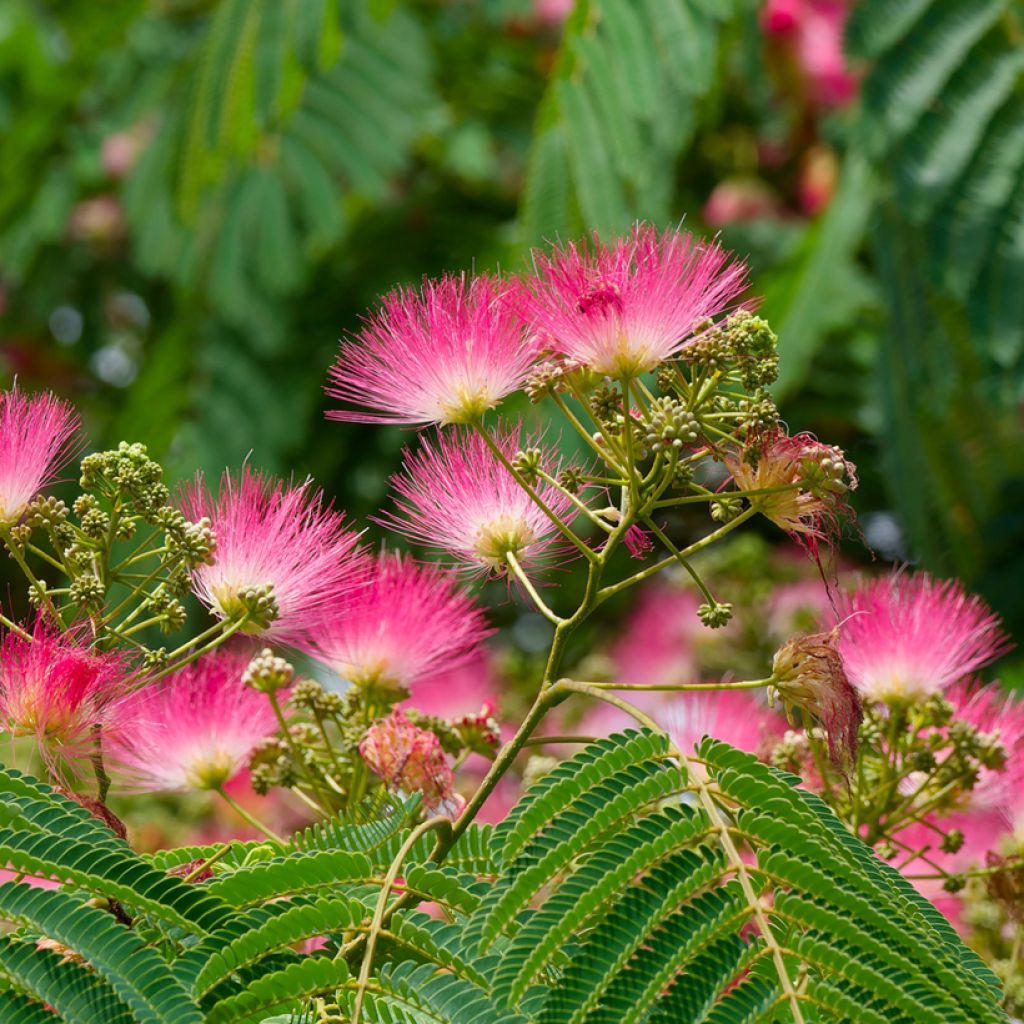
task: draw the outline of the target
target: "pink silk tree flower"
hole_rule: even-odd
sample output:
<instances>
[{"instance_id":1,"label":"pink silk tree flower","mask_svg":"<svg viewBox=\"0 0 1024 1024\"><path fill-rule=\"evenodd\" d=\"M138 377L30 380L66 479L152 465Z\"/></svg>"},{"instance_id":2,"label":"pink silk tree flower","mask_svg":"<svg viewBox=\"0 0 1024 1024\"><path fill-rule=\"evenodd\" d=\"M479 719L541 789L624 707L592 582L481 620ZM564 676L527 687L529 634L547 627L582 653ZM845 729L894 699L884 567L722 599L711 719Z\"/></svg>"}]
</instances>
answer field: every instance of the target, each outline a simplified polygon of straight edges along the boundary
<instances>
[{"instance_id":1,"label":"pink silk tree flower","mask_svg":"<svg viewBox=\"0 0 1024 1024\"><path fill-rule=\"evenodd\" d=\"M478 653L479 646L489 632L483 612L450 574L439 567L418 563L402 555L384 552L377 560L368 582L321 617L307 651L355 685L404 692L426 676L457 667Z\"/></svg>"},{"instance_id":2,"label":"pink silk tree flower","mask_svg":"<svg viewBox=\"0 0 1024 1024\"><path fill-rule=\"evenodd\" d=\"M723 461L737 487L742 491L759 491L748 500L767 518L789 534L795 541L815 554L821 541L831 541L839 531L842 516L850 514L845 495L857 486L856 468L838 447L823 444L808 434L788 435L779 429L761 440L753 450L734 449L725 453Z\"/></svg>"},{"instance_id":3,"label":"pink silk tree flower","mask_svg":"<svg viewBox=\"0 0 1024 1024\"><path fill-rule=\"evenodd\" d=\"M53 482L56 474L81 446L79 435L80 422L78 415L71 406L48 393L30 396L15 390L0 392L0 527L8 527L17 523L30 503L44 487Z\"/></svg>"},{"instance_id":4,"label":"pink silk tree flower","mask_svg":"<svg viewBox=\"0 0 1024 1024\"><path fill-rule=\"evenodd\" d=\"M523 281L519 299L523 314L540 337L548 338L556 352L595 371L614 378L636 377L678 353L707 319L728 310L746 286L746 268L715 243L697 240L690 234L671 229L659 234L653 227L638 225L630 234L605 245L595 236L588 242L555 247L550 254L534 252L534 274Z\"/></svg>"},{"instance_id":5,"label":"pink silk tree flower","mask_svg":"<svg viewBox=\"0 0 1024 1024\"><path fill-rule=\"evenodd\" d=\"M225 473L216 500L209 494L201 475L181 492L181 506L186 515L196 520L208 516L216 538L215 562L199 566L194 574L197 597L218 617L234 621L247 616L242 632L294 645L304 641L314 617L364 582L370 560L357 544L359 535L347 527L342 514L332 510L310 483L287 487L245 466L238 480Z\"/></svg>"},{"instance_id":6,"label":"pink silk tree flower","mask_svg":"<svg viewBox=\"0 0 1024 1024\"><path fill-rule=\"evenodd\" d=\"M423 798L427 816L444 815L455 820L466 803L454 789L454 774L448 758L435 734L414 725L401 710L394 709L388 717L375 723L360 743L360 754L371 770L382 779L388 788L410 795L418 792Z\"/></svg>"},{"instance_id":7,"label":"pink silk tree flower","mask_svg":"<svg viewBox=\"0 0 1024 1024\"><path fill-rule=\"evenodd\" d=\"M838 647L850 680L865 699L887 703L916 702L943 691L999 657L1010 646L997 617L979 597L967 594L961 584L956 580L939 581L924 573L912 575L898 573L869 582L846 599L840 609L842 622Z\"/></svg>"},{"instance_id":8,"label":"pink silk tree flower","mask_svg":"<svg viewBox=\"0 0 1024 1024\"><path fill-rule=\"evenodd\" d=\"M166 678L131 695L131 726L123 731L111 750L117 762L123 769L128 787L140 791L218 790L244 767L248 756L259 742L276 731L278 722L267 696L243 685L242 677L251 660L251 652L242 648L222 649L203 657Z\"/></svg>"},{"instance_id":9,"label":"pink silk tree flower","mask_svg":"<svg viewBox=\"0 0 1024 1024\"><path fill-rule=\"evenodd\" d=\"M359 336L344 343L332 371L328 394L369 411L332 411L328 417L344 421L434 425L474 422L524 383L537 352L508 297L508 285L489 275L471 276L445 276L439 281L425 280L421 290L397 289L384 298L381 309L368 320Z\"/></svg>"},{"instance_id":10,"label":"pink silk tree flower","mask_svg":"<svg viewBox=\"0 0 1024 1024\"><path fill-rule=\"evenodd\" d=\"M102 728L104 743L117 734L124 725L125 714L124 697L129 668L124 656L117 652L93 651L81 630L62 632L40 617L28 639L13 630L6 633L0 642L0 725L14 736L34 736L44 758L51 764L56 756L66 761L82 757L87 753L95 729Z\"/></svg>"},{"instance_id":11,"label":"pink silk tree flower","mask_svg":"<svg viewBox=\"0 0 1024 1024\"><path fill-rule=\"evenodd\" d=\"M741 690L686 692L672 695L663 717L664 725L678 748L689 755L705 736L710 736L749 753L761 754L784 734L785 720L750 692Z\"/></svg>"},{"instance_id":12,"label":"pink silk tree flower","mask_svg":"<svg viewBox=\"0 0 1024 1024\"><path fill-rule=\"evenodd\" d=\"M954 719L968 723L978 731L996 741L1005 753L1005 761L1001 767L980 765L977 782L968 794L968 807L974 811L1007 810L1015 803L1024 771L1024 702L1017 696L1004 691L997 685L974 685L966 681L954 685L945 695L955 708Z\"/></svg>"},{"instance_id":13,"label":"pink silk tree flower","mask_svg":"<svg viewBox=\"0 0 1024 1024\"><path fill-rule=\"evenodd\" d=\"M426 442L418 451L405 454L404 470L393 478L398 515L383 515L378 521L418 543L446 553L470 573L503 575L508 571L508 554L513 555L524 570L541 567L567 548L555 524L521 487L506 466L496 458L485 440L472 430L439 433L433 443ZM572 502L562 491L539 480L534 490L557 519L567 525L575 518ZM493 433L493 442L510 464L522 447L535 447L534 438L523 444L518 426ZM555 478L560 470L556 457L540 455L547 473Z\"/></svg>"}]
</instances>

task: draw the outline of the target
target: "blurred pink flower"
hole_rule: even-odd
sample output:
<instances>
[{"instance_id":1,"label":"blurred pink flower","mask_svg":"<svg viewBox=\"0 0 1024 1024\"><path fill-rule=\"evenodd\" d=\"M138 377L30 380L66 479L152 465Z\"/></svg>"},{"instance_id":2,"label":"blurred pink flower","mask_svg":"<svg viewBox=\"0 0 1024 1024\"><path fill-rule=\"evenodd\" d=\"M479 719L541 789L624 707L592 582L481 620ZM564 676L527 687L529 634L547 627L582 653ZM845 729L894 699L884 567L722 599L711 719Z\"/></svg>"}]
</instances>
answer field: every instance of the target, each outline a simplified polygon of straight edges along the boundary
<instances>
[{"instance_id":1,"label":"blurred pink flower","mask_svg":"<svg viewBox=\"0 0 1024 1024\"><path fill-rule=\"evenodd\" d=\"M621 634L610 648L609 654L616 667L618 681L630 684L671 684L697 681L698 675L693 641L707 631L696 614L701 601L694 592L664 583L656 583L642 588Z\"/></svg>"},{"instance_id":2,"label":"blurred pink flower","mask_svg":"<svg viewBox=\"0 0 1024 1024\"><path fill-rule=\"evenodd\" d=\"M996 683L986 686L972 685L966 681L954 685L945 695L955 708L955 719L969 723L980 732L996 737L1006 751L1006 764L1000 771L980 766L978 780L968 795L968 806L975 810L996 810L1011 815L1014 807L1019 801L1018 795L1024 778L1024 702L1017 695L1006 693Z\"/></svg>"},{"instance_id":3,"label":"blurred pink flower","mask_svg":"<svg viewBox=\"0 0 1024 1024\"><path fill-rule=\"evenodd\" d=\"M92 648L82 630L62 631L39 617L28 640L13 630L5 633L0 641L0 712L3 728L16 736L33 736L48 763L57 755L66 761L84 756L90 748L94 729L102 726L105 744L115 739L124 728L129 715L124 696L129 664L120 652L100 652Z\"/></svg>"},{"instance_id":4,"label":"blurred pink flower","mask_svg":"<svg viewBox=\"0 0 1024 1024\"><path fill-rule=\"evenodd\" d=\"M118 239L124 235L126 226L123 209L117 197L111 194L102 194L80 201L72 211L68 229L71 237L76 240L97 243L110 242Z\"/></svg>"},{"instance_id":5,"label":"blurred pink flower","mask_svg":"<svg viewBox=\"0 0 1024 1024\"><path fill-rule=\"evenodd\" d=\"M575 5L575 0L534 0L534 14L542 24L553 26L561 25L572 12Z\"/></svg>"},{"instance_id":6,"label":"blurred pink flower","mask_svg":"<svg viewBox=\"0 0 1024 1024\"><path fill-rule=\"evenodd\" d=\"M761 24L767 34L780 40L791 52L807 81L812 101L823 107L840 107L850 102L857 94L858 80L848 69L842 47L843 33L850 6L847 0L766 0L761 12Z\"/></svg>"},{"instance_id":7,"label":"blurred pink flower","mask_svg":"<svg viewBox=\"0 0 1024 1024\"><path fill-rule=\"evenodd\" d=\"M782 208L777 196L764 182L756 178L729 178L717 184L703 206L703 218L709 226L716 228L735 223L741 223L765 217L778 218L782 213Z\"/></svg>"},{"instance_id":8,"label":"blurred pink flower","mask_svg":"<svg viewBox=\"0 0 1024 1024\"><path fill-rule=\"evenodd\" d=\"M267 696L245 686L241 679L251 659L251 652L241 647L220 650L205 656L167 678L135 692L130 698L130 724L120 733L112 747L116 761L123 766L127 787L141 791L178 791L219 789L245 767L246 759L258 742L276 731L278 722Z\"/></svg>"},{"instance_id":9,"label":"blurred pink flower","mask_svg":"<svg viewBox=\"0 0 1024 1024\"><path fill-rule=\"evenodd\" d=\"M475 655L489 632L483 612L452 576L440 567L417 563L402 555L384 552L375 562L368 583L331 607L321 616L307 650L353 684L407 690L426 676L455 668Z\"/></svg>"},{"instance_id":10,"label":"blurred pink flower","mask_svg":"<svg viewBox=\"0 0 1024 1024\"><path fill-rule=\"evenodd\" d=\"M542 338L550 338L559 353L599 373L615 377L634 376L652 369L685 346L688 336L708 318L729 309L746 286L746 268L716 244L673 229L660 233L650 226L636 226L631 233L606 245L597 238L533 253L535 273L523 280L520 298L523 314Z\"/></svg>"},{"instance_id":11,"label":"blurred pink flower","mask_svg":"<svg viewBox=\"0 0 1024 1024\"><path fill-rule=\"evenodd\" d=\"M0 526L11 526L18 522L28 505L81 448L79 415L70 405L47 393L29 396L15 388L0 394Z\"/></svg>"},{"instance_id":12,"label":"blurred pink flower","mask_svg":"<svg viewBox=\"0 0 1024 1024\"><path fill-rule=\"evenodd\" d=\"M390 715L371 726L359 747L360 753L372 771L382 779L387 787L409 794L418 793L423 796L425 812L429 815L444 815L454 820L465 806L465 800L454 789L454 772L436 735L413 724L401 710L395 709Z\"/></svg>"},{"instance_id":13,"label":"blurred pink flower","mask_svg":"<svg viewBox=\"0 0 1024 1024\"><path fill-rule=\"evenodd\" d=\"M820 578L810 578L776 586L771 592L765 625L772 638L783 641L798 633L811 632L818 628L833 624L835 615L828 589Z\"/></svg>"},{"instance_id":14,"label":"blurred pink flower","mask_svg":"<svg viewBox=\"0 0 1024 1024\"><path fill-rule=\"evenodd\" d=\"M423 425L473 422L524 383L536 353L507 296L507 285L496 277L463 275L425 281L420 292L400 288L384 297L381 310L368 320L360 335L344 343L330 375L329 395L370 411L334 410L327 415L335 420L362 422L385 422Z\"/></svg>"},{"instance_id":15,"label":"blurred pink flower","mask_svg":"<svg viewBox=\"0 0 1024 1024\"><path fill-rule=\"evenodd\" d=\"M997 618L979 597L968 595L957 580L938 581L924 573L913 575L898 573L865 584L843 602L840 610L842 621L839 649L849 677L864 698L876 701L915 701L939 693L1002 655L1010 646Z\"/></svg>"},{"instance_id":16,"label":"blurred pink flower","mask_svg":"<svg viewBox=\"0 0 1024 1024\"><path fill-rule=\"evenodd\" d=\"M215 563L201 566L194 573L197 596L214 614L229 620L249 615L242 632L261 635L288 645L303 642L317 614L340 601L364 582L369 569L369 558L357 545L358 535L346 527L342 514L333 511L309 482L289 488L245 467L237 480L224 473L217 499L212 498L201 475L181 492L181 508L190 519L209 518L216 537Z\"/></svg>"},{"instance_id":17,"label":"blurred pink flower","mask_svg":"<svg viewBox=\"0 0 1024 1024\"><path fill-rule=\"evenodd\" d=\"M412 682L410 697L401 704L402 708L413 708L429 716L448 719L477 713L483 704L493 703L500 687L491 657L481 648L473 658L443 672Z\"/></svg>"},{"instance_id":18,"label":"blurred pink flower","mask_svg":"<svg viewBox=\"0 0 1024 1024\"><path fill-rule=\"evenodd\" d=\"M425 442L418 451L405 453L403 472L392 478L398 514L383 514L378 521L416 542L448 554L462 567L471 573L505 575L508 570L507 555L512 553L524 570L540 568L566 547L556 527L497 458L482 437L470 430L439 432L434 442ZM573 503L564 492L541 481L535 489L557 518L568 524L575 518ZM494 444L511 463L521 448L537 447L536 438L523 438L519 425L492 433ZM548 474L554 477L560 472L555 456L543 458Z\"/></svg>"},{"instance_id":19,"label":"blurred pink flower","mask_svg":"<svg viewBox=\"0 0 1024 1024\"><path fill-rule=\"evenodd\" d=\"M691 753L704 736L710 736L746 752L760 754L785 732L785 721L782 716L770 709L750 691L735 690L689 692L671 695L671 701L658 720L669 732L675 744L685 753Z\"/></svg>"}]
</instances>

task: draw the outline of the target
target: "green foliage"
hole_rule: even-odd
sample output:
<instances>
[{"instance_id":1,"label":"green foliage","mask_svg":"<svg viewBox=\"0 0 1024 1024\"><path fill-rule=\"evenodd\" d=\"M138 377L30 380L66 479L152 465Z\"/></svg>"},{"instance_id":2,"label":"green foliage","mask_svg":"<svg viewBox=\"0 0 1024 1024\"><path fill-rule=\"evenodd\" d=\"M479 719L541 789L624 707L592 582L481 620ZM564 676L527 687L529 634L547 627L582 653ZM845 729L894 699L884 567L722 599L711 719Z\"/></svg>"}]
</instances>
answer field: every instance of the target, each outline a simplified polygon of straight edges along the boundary
<instances>
[{"instance_id":1,"label":"green foliage","mask_svg":"<svg viewBox=\"0 0 1024 1024\"><path fill-rule=\"evenodd\" d=\"M662 223L674 219L672 204L677 159L694 136L704 100L718 87L719 41L723 21L743 5L737 2L711 3L698 0L589 0L577 3L565 29L558 60L539 111L523 193L521 231L525 244L575 235L582 230L621 231L637 218Z\"/></svg>"},{"instance_id":2,"label":"green foliage","mask_svg":"<svg viewBox=\"0 0 1024 1024\"><path fill-rule=\"evenodd\" d=\"M632 1021L757 1022L804 1021L1002 1022L996 979L925 900L842 826L820 799L795 788L795 780L711 739L702 743L695 760L680 757L661 734L630 732L591 744L534 785L500 827L470 830L451 863L433 864L433 845L415 845L399 869L409 893L438 899L449 919L427 917L396 892L384 917L360 1011L365 1024L482 1024L558 1024ZM320 849L307 832L300 849L236 848L215 863L213 879L156 890L146 882L156 870L121 844L92 837L81 814L50 788L11 771L2 773L8 826L14 835L46 836L61 860L76 860L92 849L101 865L116 848L144 892L119 900L127 882L104 883L102 871L53 891L13 882L0 886L0 916L16 928L0 944L0 985L31 1022L45 1001L66 1021L105 1024L305 1020L313 998L348 1020L360 998L359 966L387 860L381 838L395 826L386 817L373 842L364 826L339 822L321 833L352 837L356 849ZM222 907L210 932L188 919L166 927L182 905L177 887L187 888L202 905ZM324 951L300 955L297 944L325 935Z\"/></svg>"},{"instance_id":3,"label":"green foliage","mask_svg":"<svg viewBox=\"0 0 1024 1024\"><path fill-rule=\"evenodd\" d=\"M1024 166L1024 56L1020 48L1020 5L1003 0L964 4L931 3L897 4L873 0L856 6L849 29L850 52L871 62L855 136L874 164L890 172L877 182L881 200L873 248L890 320L879 369L890 480L915 548L932 568L985 583L986 569L1013 549L1000 520L1015 500L1022 472L1015 419L1024 373L1024 313L1020 246ZM1006 608L1008 594L995 592Z\"/></svg>"}]
</instances>

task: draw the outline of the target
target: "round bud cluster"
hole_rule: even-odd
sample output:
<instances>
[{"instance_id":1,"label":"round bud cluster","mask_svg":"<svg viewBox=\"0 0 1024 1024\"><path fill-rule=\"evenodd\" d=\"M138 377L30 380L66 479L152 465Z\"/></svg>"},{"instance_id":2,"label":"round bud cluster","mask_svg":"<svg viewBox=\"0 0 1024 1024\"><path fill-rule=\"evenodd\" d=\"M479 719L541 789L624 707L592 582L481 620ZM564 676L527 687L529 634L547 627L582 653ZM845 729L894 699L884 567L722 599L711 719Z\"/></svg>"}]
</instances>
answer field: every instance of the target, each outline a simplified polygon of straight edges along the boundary
<instances>
[{"instance_id":1,"label":"round bud cluster","mask_svg":"<svg viewBox=\"0 0 1024 1024\"><path fill-rule=\"evenodd\" d=\"M279 608L272 583L240 588L220 599L220 608L228 619L245 617L252 626L259 629L265 629L280 616Z\"/></svg>"},{"instance_id":2,"label":"round bud cluster","mask_svg":"<svg viewBox=\"0 0 1024 1024\"><path fill-rule=\"evenodd\" d=\"M289 696L289 701L292 706L298 709L307 710L322 716L336 716L342 714L344 707L344 700L339 694L327 691L317 682L311 679L302 679L294 685Z\"/></svg>"},{"instance_id":3,"label":"round bud cluster","mask_svg":"<svg viewBox=\"0 0 1024 1024\"><path fill-rule=\"evenodd\" d=\"M731 603L723 602L705 603L700 605L697 613L700 620L707 628L716 629L724 626L733 618L733 607Z\"/></svg>"},{"instance_id":4,"label":"round bud cluster","mask_svg":"<svg viewBox=\"0 0 1024 1024\"><path fill-rule=\"evenodd\" d=\"M102 607L106 592L106 588L102 580L91 574L83 574L73 581L70 586L70 596L73 602L85 609L95 611Z\"/></svg>"},{"instance_id":5,"label":"round bud cluster","mask_svg":"<svg viewBox=\"0 0 1024 1024\"><path fill-rule=\"evenodd\" d=\"M28 527L43 529L50 531L59 531L65 526L69 512L67 507L62 500L49 496L39 496L29 504L24 522Z\"/></svg>"},{"instance_id":6,"label":"round bud cluster","mask_svg":"<svg viewBox=\"0 0 1024 1024\"><path fill-rule=\"evenodd\" d=\"M741 513L743 505L742 498L724 495L710 502L710 513L713 520L723 523L727 523L733 520Z\"/></svg>"},{"instance_id":7,"label":"round bud cluster","mask_svg":"<svg viewBox=\"0 0 1024 1024\"><path fill-rule=\"evenodd\" d=\"M743 386L749 390L769 385L777 379L779 363L777 351L777 338L767 322L745 310L740 310L728 317L722 329L735 358Z\"/></svg>"},{"instance_id":8,"label":"round bud cluster","mask_svg":"<svg viewBox=\"0 0 1024 1024\"><path fill-rule=\"evenodd\" d=\"M850 489L848 478L852 478L853 470L841 449L836 446L814 444L806 447L800 461L800 473L803 484L812 494L844 494Z\"/></svg>"},{"instance_id":9,"label":"round bud cluster","mask_svg":"<svg viewBox=\"0 0 1024 1024\"><path fill-rule=\"evenodd\" d=\"M112 494L117 493L127 495L141 514L150 519L168 502L169 492L162 480L163 471L161 466L150 458L146 446L138 443L121 442L117 449L88 455L81 463L81 486L89 490L100 489Z\"/></svg>"},{"instance_id":10,"label":"round bud cluster","mask_svg":"<svg viewBox=\"0 0 1024 1024\"><path fill-rule=\"evenodd\" d=\"M670 448L680 449L697 441L700 433L695 416L683 407L679 401L671 397L659 397L652 403L644 437L645 446L653 453Z\"/></svg>"},{"instance_id":11,"label":"round bud cluster","mask_svg":"<svg viewBox=\"0 0 1024 1024\"><path fill-rule=\"evenodd\" d=\"M542 468L542 453L539 448L533 447L528 449L517 452L512 461L513 469L531 486L539 480L539 472Z\"/></svg>"},{"instance_id":12,"label":"round bud cluster","mask_svg":"<svg viewBox=\"0 0 1024 1024\"><path fill-rule=\"evenodd\" d=\"M98 507L92 507L81 518L81 527L84 534L93 539L103 539L110 527L111 518L105 511Z\"/></svg>"},{"instance_id":13,"label":"round bud cluster","mask_svg":"<svg viewBox=\"0 0 1024 1024\"><path fill-rule=\"evenodd\" d=\"M287 660L277 655L269 648L265 648L250 661L242 676L243 684L252 689L265 693L273 693L290 685L294 677L294 668Z\"/></svg>"},{"instance_id":14,"label":"round bud cluster","mask_svg":"<svg viewBox=\"0 0 1024 1024\"><path fill-rule=\"evenodd\" d=\"M780 413L775 403L767 392L758 389L753 398L740 401L738 407L741 419L741 425L748 433L756 434L772 430L778 427L780 422Z\"/></svg>"},{"instance_id":15,"label":"round bud cluster","mask_svg":"<svg viewBox=\"0 0 1024 1024\"><path fill-rule=\"evenodd\" d=\"M673 364L667 364L659 368L655 377L656 384L659 390L666 394L675 391L678 383L678 372Z\"/></svg>"},{"instance_id":16,"label":"round bud cluster","mask_svg":"<svg viewBox=\"0 0 1024 1024\"><path fill-rule=\"evenodd\" d=\"M266 795L272 787L289 788L297 783L299 778L298 772L293 762L287 743L278 737L268 737L257 744L250 757L249 766L251 785L257 794Z\"/></svg>"},{"instance_id":17,"label":"round bud cluster","mask_svg":"<svg viewBox=\"0 0 1024 1024\"><path fill-rule=\"evenodd\" d=\"M959 829L954 828L943 836L940 846L942 851L946 853L953 854L958 853L963 846L965 839L964 833Z\"/></svg>"},{"instance_id":18,"label":"round bud cluster","mask_svg":"<svg viewBox=\"0 0 1024 1024\"><path fill-rule=\"evenodd\" d=\"M693 483L694 477L694 469L689 463L677 461L672 469L673 482L673 487L680 489L687 488Z\"/></svg>"},{"instance_id":19,"label":"round bud cluster","mask_svg":"<svg viewBox=\"0 0 1024 1024\"><path fill-rule=\"evenodd\" d=\"M208 517L204 517L197 522L191 522L179 511L168 506L160 510L157 519L158 524L166 531L168 548L180 557L183 562L193 568L201 564L212 563L216 548L216 539Z\"/></svg>"},{"instance_id":20,"label":"round bud cluster","mask_svg":"<svg viewBox=\"0 0 1024 1024\"><path fill-rule=\"evenodd\" d=\"M579 470L572 467L564 467L558 475L558 482L562 488L571 494L578 494L584 485L584 479L582 474Z\"/></svg>"},{"instance_id":21,"label":"round bud cluster","mask_svg":"<svg viewBox=\"0 0 1024 1024\"><path fill-rule=\"evenodd\" d=\"M622 397L618 390L609 382L605 382L594 391L589 400L590 410L594 418L598 423L607 424L614 422L622 413Z\"/></svg>"},{"instance_id":22,"label":"round bud cluster","mask_svg":"<svg viewBox=\"0 0 1024 1024\"><path fill-rule=\"evenodd\" d=\"M16 548L20 550L31 540L32 528L29 524L20 524L9 529L9 535L11 544Z\"/></svg>"},{"instance_id":23,"label":"round bud cluster","mask_svg":"<svg viewBox=\"0 0 1024 1024\"><path fill-rule=\"evenodd\" d=\"M566 390L567 385L566 378L571 374L581 369L581 363L561 357L555 357L543 361L534 366L524 384L524 390L532 403L536 404L550 392Z\"/></svg>"},{"instance_id":24,"label":"round bud cluster","mask_svg":"<svg viewBox=\"0 0 1024 1024\"><path fill-rule=\"evenodd\" d=\"M169 590L165 584L161 583L152 591L147 599L147 604L155 614L162 616L160 627L162 633L171 633L181 628L185 623L187 615L184 605Z\"/></svg>"},{"instance_id":25,"label":"round bud cluster","mask_svg":"<svg viewBox=\"0 0 1024 1024\"><path fill-rule=\"evenodd\" d=\"M167 649L163 647L152 649L147 649L143 657L142 664L144 669L158 669L163 667L169 662L169 655Z\"/></svg>"}]
</instances>

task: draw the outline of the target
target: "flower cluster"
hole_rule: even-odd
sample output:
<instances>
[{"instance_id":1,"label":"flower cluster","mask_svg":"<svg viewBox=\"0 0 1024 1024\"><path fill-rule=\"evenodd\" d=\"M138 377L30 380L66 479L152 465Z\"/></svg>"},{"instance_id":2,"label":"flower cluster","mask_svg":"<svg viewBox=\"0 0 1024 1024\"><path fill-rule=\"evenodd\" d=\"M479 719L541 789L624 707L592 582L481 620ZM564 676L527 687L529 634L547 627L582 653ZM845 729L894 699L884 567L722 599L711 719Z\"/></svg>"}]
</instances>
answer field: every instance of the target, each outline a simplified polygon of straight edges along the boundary
<instances>
[{"instance_id":1,"label":"flower cluster","mask_svg":"<svg viewBox=\"0 0 1024 1024\"><path fill-rule=\"evenodd\" d=\"M423 798L426 811L431 816L442 814L455 819L464 806L464 799L454 791L454 774L437 735L413 724L402 711L396 709L386 718L370 728L359 747L360 753L372 771L383 779L387 787L409 795L420 794Z\"/></svg>"}]
</instances>

